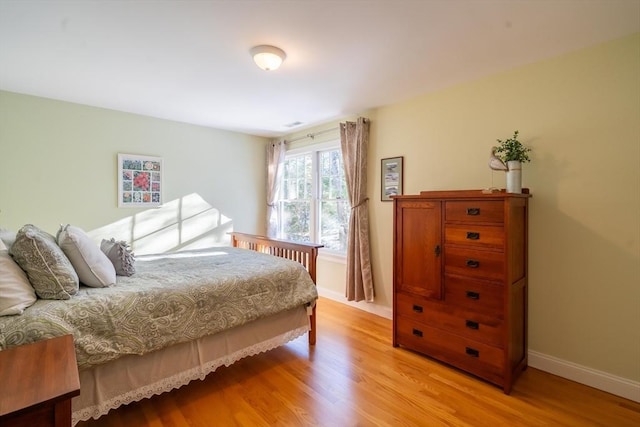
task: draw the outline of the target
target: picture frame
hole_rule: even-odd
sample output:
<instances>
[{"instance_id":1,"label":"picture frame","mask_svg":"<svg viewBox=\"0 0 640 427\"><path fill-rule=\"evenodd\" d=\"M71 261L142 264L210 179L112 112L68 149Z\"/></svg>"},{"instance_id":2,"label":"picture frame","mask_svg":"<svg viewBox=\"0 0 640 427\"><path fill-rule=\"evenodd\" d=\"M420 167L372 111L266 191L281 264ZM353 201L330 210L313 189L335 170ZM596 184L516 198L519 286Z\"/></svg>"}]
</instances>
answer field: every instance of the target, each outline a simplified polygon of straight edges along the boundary
<instances>
[{"instance_id":1,"label":"picture frame","mask_svg":"<svg viewBox=\"0 0 640 427\"><path fill-rule=\"evenodd\" d=\"M393 201L392 197L394 196L403 194L403 159L402 155L397 157L387 158L381 159L381 201Z\"/></svg>"},{"instance_id":2,"label":"picture frame","mask_svg":"<svg viewBox=\"0 0 640 427\"><path fill-rule=\"evenodd\" d=\"M153 207L162 205L163 179L164 172L163 165L163 161L161 157L118 153L117 157L118 169L118 207Z\"/></svg>"}]
</instances>

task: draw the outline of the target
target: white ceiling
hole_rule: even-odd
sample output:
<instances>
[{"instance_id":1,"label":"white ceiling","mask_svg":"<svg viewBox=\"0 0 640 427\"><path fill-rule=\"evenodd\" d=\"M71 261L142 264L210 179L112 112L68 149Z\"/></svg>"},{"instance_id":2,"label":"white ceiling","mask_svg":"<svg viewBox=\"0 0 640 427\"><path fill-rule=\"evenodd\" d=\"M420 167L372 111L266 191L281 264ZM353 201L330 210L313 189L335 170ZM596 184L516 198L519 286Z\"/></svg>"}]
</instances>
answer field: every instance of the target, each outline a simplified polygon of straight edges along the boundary
<instances>
[{"instance_id":1,"label":"white ceiling","mask_svg":"<svg viewBox=\"0 0 640 427\"><path fill-rule=\"evenodd\" d=\"M281 135L392 103L497 72L640 31L640 0L207 0L54 1L0 0L0 89L263 136ZM249 54L251 46L268 43L282 48L288 55L280 70L265 72L256 67ZM303 122L299 127L286 127L293 122Z\"/></svg>"}]
</instances>

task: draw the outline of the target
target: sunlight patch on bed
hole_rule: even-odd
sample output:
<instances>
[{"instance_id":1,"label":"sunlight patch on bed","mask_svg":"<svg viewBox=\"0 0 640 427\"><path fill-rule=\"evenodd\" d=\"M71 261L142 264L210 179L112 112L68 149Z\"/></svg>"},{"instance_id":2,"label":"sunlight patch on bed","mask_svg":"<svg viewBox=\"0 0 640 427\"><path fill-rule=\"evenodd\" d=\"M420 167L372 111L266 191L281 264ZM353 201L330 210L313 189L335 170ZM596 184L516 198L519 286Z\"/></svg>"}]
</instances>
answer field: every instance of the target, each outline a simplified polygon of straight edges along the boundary
<instances>
[{"instance_id":1,"label":"sunlight patch on bed","mask_svg":"<svg viewBox=\"0 0 640 427\"><path fill-rule=\"evenodd\" d=\"M217 249L208 251L208 250L196 252L178 252L159 254L154 254L144 255L136 259L137 262L151 261L161 259L174 259L193 258L213 256L219 256L228 255L230 254L226 251L216 248Z\"/></svg>"}]
</instances>

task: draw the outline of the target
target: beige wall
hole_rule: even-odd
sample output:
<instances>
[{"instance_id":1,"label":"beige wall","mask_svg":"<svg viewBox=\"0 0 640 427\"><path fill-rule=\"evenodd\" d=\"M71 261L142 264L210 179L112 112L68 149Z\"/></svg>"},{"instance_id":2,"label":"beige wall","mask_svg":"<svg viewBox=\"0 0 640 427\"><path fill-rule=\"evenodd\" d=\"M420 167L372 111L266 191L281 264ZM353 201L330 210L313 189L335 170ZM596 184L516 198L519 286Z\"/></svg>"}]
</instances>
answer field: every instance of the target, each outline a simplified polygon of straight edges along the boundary
<instances>
[{"instance_id":1,"label":"beige wall","mask_svg":"<svg viewBox=\"0 0 640 427\"><path fill-rule=\"evenodd\" d=\"M229 240L226 231L264 232L265 200L265 145L267 140L263 138L69 103L0 91L0 227L16 230L26 223L32 223L52 233L56 233L59 223L71 223L92 232L96 239L113 236L133 241L137 253L221 244ZM164 198L166 205L160 209L117 208L117 153L159 156L164 160Z\"/></svg>"},{"instance_id":2,"label":"beige wall","mask_svg":"<svg viewBox=\"0 0 640 427\"><path fill-rule=\"evenodd\" d=\"M372 252L378 309L388 309L392 302L392 203L380 201L380 158L404 156L404 194L415 194L423 190L454 189L475 189L505 185L504 172L491 172L487 165L490 148L497 138L508 138L517 128L523 142L533 148L532 162L524 166L523 184L531 188L533 196L530 202L530 334L530 350L636 381L640 378L640 34L503 73L362 114L371 119L370 171L369 180ZM332 291L343 293L344 264L320 263L319 285ZM335 126L330 123L316 130Z\"/></svg>"}]
</instances>

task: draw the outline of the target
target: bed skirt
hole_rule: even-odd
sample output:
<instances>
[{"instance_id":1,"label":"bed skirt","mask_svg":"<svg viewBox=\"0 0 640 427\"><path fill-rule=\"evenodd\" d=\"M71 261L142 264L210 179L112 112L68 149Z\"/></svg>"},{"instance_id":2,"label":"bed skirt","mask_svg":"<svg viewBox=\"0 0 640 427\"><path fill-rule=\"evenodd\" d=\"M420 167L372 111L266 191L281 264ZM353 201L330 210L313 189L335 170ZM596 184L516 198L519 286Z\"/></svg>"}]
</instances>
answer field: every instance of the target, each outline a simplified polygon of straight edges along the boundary
<instances>
[{"instance_id":1,"label":"bed skirt","mask_svg":"<svg viewBox=\"0 0 640 427\"><path fill-rule=\"evenodd\" d=\"M118 407L178 388L196 379L201 379L221 366L228 366L245 357L255 355L280 346L307 333L310 328L307 309L300 307L262 319L213 335L204 337L198 340L179 344L141 356L129 355L89 369L80 371L81 394L72 400L73 424L92 418L97 418Z\"/></svg>"}]
</instances>

